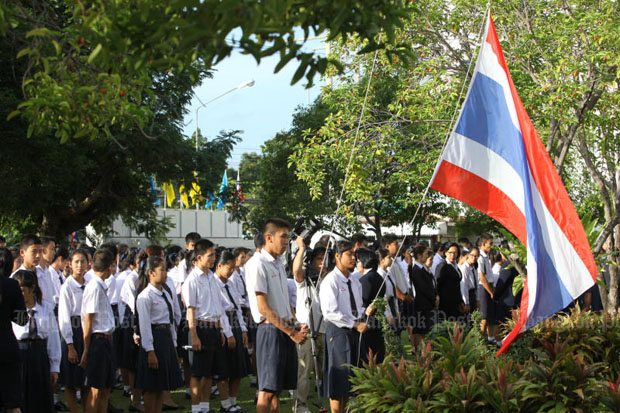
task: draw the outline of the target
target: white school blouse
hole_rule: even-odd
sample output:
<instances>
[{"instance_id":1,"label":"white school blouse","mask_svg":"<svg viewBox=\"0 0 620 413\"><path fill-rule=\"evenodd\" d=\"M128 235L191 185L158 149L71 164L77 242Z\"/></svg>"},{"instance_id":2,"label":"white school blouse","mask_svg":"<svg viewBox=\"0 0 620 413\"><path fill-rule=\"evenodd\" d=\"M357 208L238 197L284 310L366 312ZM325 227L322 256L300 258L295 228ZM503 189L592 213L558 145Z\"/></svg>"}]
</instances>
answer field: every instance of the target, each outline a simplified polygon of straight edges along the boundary
<instances>
[{"instance_id":1,"label":"white school blouse","mask_svg":"<svg viewBox=\"0 0 620 413\"><path fill-rule=\"evenodd\" d=\"M242 331L247 332L247 328L244 320L240 303L241 303L241 295L232 283L230 277L226 283L222 282L220 278L215 274L215 279L220 289L220 293L222 300L223 308L226 313L234 310L237 314L237 319L240 327ZM227 285L231 295L234 302L233 304L228 295L226 289ZM235 311L235 305L237 308Z\"/></svg>"},{"instance_id":2,"label":"white school blouse","mask_svg":"<svg viewBox=\"0 0 620 413\"><path fill-rule=\"evenodd\" d=\"M47 270L42 268L41 266L36 266L34 271L37 276L37 281L40 289L42 293L42 301L51 305L55 307L54 294L54 288L51 282L51 279ZM11 278L18 270L29 270L22 264L16 271L11 274Z\"/></svg>"},{"instance_id":3,"label":"white school blouse","mask_svg":"<svg viewBox=\"0 0 620 413\"><path fill-rule=\"evenodd\" d=\"M73 344L73 334L71 321L71 317L77 316L81 318L81 311L83 295L85 288L85 284L79 284L73 277L69 277L62 286L60 291L58 313L58 321L61 335L67 344Z\"/></svg>"},{"instance_id":4,"label":"white school blouse","mask_svg":"<svg viewBox=\"0 0 620 413\"><path fill-rule=\"evenodd\" d=\"M270 308L281 318L287 321L292 321L294 317L290 304L287 277L282 261L271 255L263 248L260 253L254 254L250 260L246 263L246 283L250 307L253 318L256 323L260 323L266 318L259 312L256 295L257 292L265 294Z\"/></svg>"},{"instance_id":5,"label":"white school blouse","mask_svg":"<svg viewBox=\"0 0 620 413\"><path fill-rule=\"evenodd\" d=\"M138 275L136 271L132 270L126 277L120 294L121 301L129 308L132 314L135 314L135 302L137 290L137 285Z\"/></svg>"},{"instance_id":6,"label":"white school blouse","mask_svg":"<svg viewBox=\"0 0 620 413\"><path fill-rule=\"evenodd\" d=\"M55 304L59 304L59 299L60 289L64 281L64 277L51 266L51 265L47 268L50 279L50 282L53 288L54 293L53 297Z\"/></svg>"},{"instance_id":7,"label":"white school blouse","mask_svg":"<svg viewBox=\"0 0 620 413\"><path fill-rule=\"evenodd\" d=\"M136 307L139 319L140 334L142 347L146 352L153 351L154 347L151 326L153 324L169 324L174 345L176 348L176 329L174 323L173 297L163 287L161 290L149 283L148 286L137 296ZM171 306L170 311L164 298L164 294ZM171 315L173 319L173 323L169 323Z\"/></svg>"},{"instance_id":8,"label":"white school blouse","mask_svg":"<svg viewBox=\"0 0 620 413\"><path fill-rule=\"evenodd\" d=\"M111 334L115 328L115 321L113 311L107 295L107 287L104 281L100 277L95 274L85 288L82 300L82 307L81 311L82 325L84 325L84 319L86 314L93 314L92 323L92 328L91 333Z\"/></svg>"},{"instance_id":9,"label":"white school blouse","mask_svg":"<svg viewBox=\"0 0 620 413\"><path fill-rule=\"evenodd\" d=\"M220 322L224 334L228 338L233 335L226 315L223 309L223 305L218 285L214 275L210 270L206 273L196 266L182 286L182 296L186 306L195 308L195 316L197 321Z\"/></svg>"},{"instance_id":10,"label":"white school blouse","mask_svg":"<svg viewBox=\"0 0 620 413\"><path fill-rule=\"evenodd\" d=\"M478 285L477 278L475 272L475 268L471 266L466 261L458 267L461 271L462 277L460 285L462 297L465 305L476 304L474 303L470 303L469 298L469 289L478 289Z\"/></svg>"},{"instance_id":11,"label":"white school blouse","mask_svg":"<svg viewBox=\"0 0 620 413\"><path fill-rule=\"evenodd\" d=\"M59 372L61 357L61 352L60 341L57 322L53 312L54 306L46 303L36 303L33 308L34 312L34 316L37 328L37 339L47 339L47 349L50 366L50 372ZM30 322L22 326L12 322L13 332L17 340L24 340L29 338L29 330Z\"/></svg>"},{"instance_id":12,"label":"white school blouse","mask_svg":"<svg viewBox=\"0 0 620 413\"><path fill-rule=\"evenodd\" d=\"M230 278L228 282L232 282L234 286L239 294L241 302L240 303L242 308L249 308L249 304L246 285L245 280L244 272L244 268L240 268L240 271L235 270Z\"/></svg>"},{"instance_id":13,"label":"white school blouse","mask_svg":"<svg viewBox=\"0 0 620 413\"><path fill-rule=\"evenodd\" d=\"M353 328L355 321L363 316L365 309L362 305L362 287L360 281L350 275L347 279L336 266L325 278L322 283L319 293L321 308L325 320L330 322L338 327L345 328ZM357 318L353 316L350 299L350 295L348 287L348 280L351 280L351 287L357 308Z\"/></svg>"}]
</instances>

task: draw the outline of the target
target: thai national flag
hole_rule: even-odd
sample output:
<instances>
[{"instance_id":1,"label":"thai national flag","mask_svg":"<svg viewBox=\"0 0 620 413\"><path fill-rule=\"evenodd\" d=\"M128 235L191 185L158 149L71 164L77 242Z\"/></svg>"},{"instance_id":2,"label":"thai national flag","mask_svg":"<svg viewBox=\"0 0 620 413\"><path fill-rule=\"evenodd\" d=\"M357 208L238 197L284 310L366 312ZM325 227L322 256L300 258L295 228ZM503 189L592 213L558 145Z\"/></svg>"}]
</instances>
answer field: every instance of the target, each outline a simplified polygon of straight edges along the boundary
<instances>
[{"instance_id":1,"label":"thai national flag","mask_svg":"<svg viewBox=\"0 0 620 413\"><path fill-rule=\"evenodd\" d=\"M492 20L489 13L485 38L481 48L472 81L458 120L441 157L431 183L432 188L467 204L497 220L527 246L527 276L522 296L520 318L515 328L505 339L498 354L504 352L519 333L530 328L563 309L593 285L596 278L597 270L584 230L572 203L518 95L508 70Z\"/></svg>"}]
</instances>

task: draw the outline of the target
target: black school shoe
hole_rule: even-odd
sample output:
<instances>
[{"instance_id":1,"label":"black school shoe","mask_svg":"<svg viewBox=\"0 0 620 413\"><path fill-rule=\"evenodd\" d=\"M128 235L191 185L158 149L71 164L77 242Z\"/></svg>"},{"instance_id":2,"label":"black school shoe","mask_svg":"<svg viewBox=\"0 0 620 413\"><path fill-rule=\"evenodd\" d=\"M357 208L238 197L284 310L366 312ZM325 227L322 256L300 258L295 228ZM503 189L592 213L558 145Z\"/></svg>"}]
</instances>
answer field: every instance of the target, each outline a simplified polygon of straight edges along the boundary
<instances>
[{"instance_id":1,"label":"black school shoe","mask_svg":"<svg viewBox=\"0 0 620 413\"><path fill-rule=\"evenodd\" d=\"M63 402L59 400L58 402L54 404L54 407L56 411L65 412L71 411L70 410Z\"/></svg>"}]
</instances>

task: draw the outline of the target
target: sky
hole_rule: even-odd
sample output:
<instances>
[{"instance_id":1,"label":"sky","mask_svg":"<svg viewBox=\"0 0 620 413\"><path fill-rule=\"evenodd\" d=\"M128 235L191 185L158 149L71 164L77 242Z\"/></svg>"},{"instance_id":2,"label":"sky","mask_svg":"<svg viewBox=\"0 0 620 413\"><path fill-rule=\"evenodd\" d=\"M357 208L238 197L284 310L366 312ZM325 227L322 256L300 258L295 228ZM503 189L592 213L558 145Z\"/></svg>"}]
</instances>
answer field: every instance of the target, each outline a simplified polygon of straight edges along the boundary
<instances>
[{"instance_id":1,"label":"sky","mask_svg":"<svg viewBox=\"0 0 620 413\"><path fill-rule=\"evenodd\" d=\"M214 138L220 130L242 129L242 141L234 147L232 156L228 161L229 166L237 169L243 152L260 152L260 147L263 142L274 137L277 132L289 129L295 109L300 105L306 105L317 97L324 82L317 77L315 81L315 86L306 90L304 78L291 87L290 82L297 67L295 60L290 62L277 74L272 73L279 60L279 56L264 58L258 66L253 57L236 52L215 66L213 78L205 80L194 92L202 102L206 102L234 88L242 83L253 79L256 83L251 87L245 87L234 91L201 108L198 113L198 125L202 134L210 139ZM185 118L184 134L189 137L194 133L196 126L196 110L201 104L195 96L190 107L190 111ZM321 41L313 40L304 45L305 51L322 45Z\"/></svg>"}]
</instances>

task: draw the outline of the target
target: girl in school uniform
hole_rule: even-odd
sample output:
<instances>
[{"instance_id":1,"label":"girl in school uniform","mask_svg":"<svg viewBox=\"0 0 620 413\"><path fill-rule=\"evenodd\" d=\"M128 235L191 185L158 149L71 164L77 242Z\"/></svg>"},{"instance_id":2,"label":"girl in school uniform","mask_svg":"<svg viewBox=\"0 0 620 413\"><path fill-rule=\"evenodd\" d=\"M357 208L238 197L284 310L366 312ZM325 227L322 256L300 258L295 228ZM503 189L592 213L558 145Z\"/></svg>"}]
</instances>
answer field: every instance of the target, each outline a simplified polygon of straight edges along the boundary
<instances>
[{"instance_id":1,"label":"girl in school uniform","mask_svg":"<svg viewBox=\"0 0 620 413\"><path fill-rule=\"evenodd\" d=\"M241 304L242 300L240 292L233 286L232 276L235 270L235 259L234 254L224 250L216 261L216 278L221 294L223 306L231 327L234 339L229 341L226 350L229 380L222 384L227 387L228 399L224 398L220 389L221 405L221 411L243 413L244 411L237 403L237 397L240 385L241 379L247 376L251 366L247 351L248 341L248 332L243 317Z\"/></svg>"},{"instance_id":2,"label":"girl in school uniform","mask_svg":"<svg viewBox=\"0 0 620 413\"><path fill-rule=\"evenodd\" d=\"M72 269L70 276L61 287L59 297L58 321L62 338L61 346L62 354L59 383L64 385L67 402L71 412L78 412L77 389L84 395L88 394L85 387L85 371L79 365L82 356L84 345L81 318L82 297L85 287L84 275L87 268L87 254L82 250L74 250L69 257ZM85 406L86 397L82 397L83 407Z\"/></svg>"},{"instance_id":3,"label":"girl in school uniform","mask_svg":"<svg viewBox=\"0 0 620 413\"><path fill-rule=\"evenodd\" d=\"M19 356L22 362L21 371L23 386L23 413L55 412L52 387L57 383L61 357L60 341L57 322L53 312L54 308L42 302L42 294L37 282L37 277L32 270L19 270L12 276L19 283L29 317L29 322L24 326L13 323L13 331L18 341Z\"/></svg>"},{"instance_id":4,"label":"girl in school uniform","mask_svg":"<svg viewBox=\"0 0 620 413\"><path fill-rule=\"evenodd\" d=\"M138 365L136 379L136 388L141 389L144 395L145 407L146 412L161 412L163 404L163 392L172 390L183 386L183 380L175 348L176 333L174 319L173 302L174 298L169 289L164 287L167 277L165 260L158 256L148 257L145 263L141 274L136 302L136 310L139 321L139 326L141 345L138 357Z\"/></svg>"}]
</instances>

